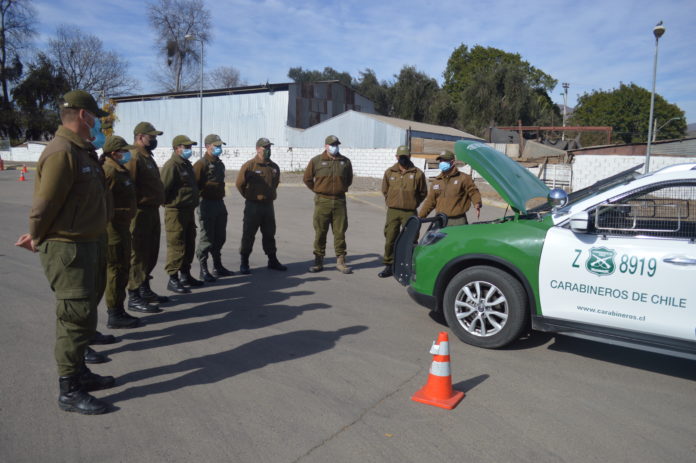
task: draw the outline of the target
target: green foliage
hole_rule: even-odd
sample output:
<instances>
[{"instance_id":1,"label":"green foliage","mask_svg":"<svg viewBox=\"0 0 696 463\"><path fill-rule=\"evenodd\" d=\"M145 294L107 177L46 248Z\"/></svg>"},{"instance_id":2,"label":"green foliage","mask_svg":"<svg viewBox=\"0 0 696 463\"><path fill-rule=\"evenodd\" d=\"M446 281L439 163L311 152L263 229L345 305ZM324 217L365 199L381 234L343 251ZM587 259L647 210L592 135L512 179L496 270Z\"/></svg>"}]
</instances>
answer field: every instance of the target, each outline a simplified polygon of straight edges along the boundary
<instances>
[{"instance_id":1,"label":"green foliage","mask_svg":"<svg viewBox=\"0 0 696 463\"><path fill-rule=\"evenodd\" d=\"M613 137L617 142L630 143L643 142L647 141L649 119L650 97L649 91L632 83L628 85L621 83L618 89L607 91L599 90L583 94L579 99L570 120L573 125L598 126L611 126L613 130ZM667 102L664 98L656 93L655 98L654 115L658 127L673 118L678 118L659 129L657 140L683 137L686 133L686 121L684 113L678 106Z\"/></svg>"},{"instance_id":2,"label":"green foliage","mask_svg":"<svg viewBox=\"0 0 696 463\"><path fill-rule=\"evenodd\" d=\"M353 80L353 88L359 93L374 103L375 109L379 114L386 115L392 114L392 106L390 90L390 84L385 81L380 82L373 70L368 68L360 72L360 77Z\"/></svg>"},{"instance_id":3,"label":"green foliage","mask_svg":"<svg viewBox=\"0 0 696 463\"><path fill-rule=\"evenodd\" d=\"M337 80L344 84L344 85L351 86L352 78L348 72L339 72L330 67L325 67L323 71L313 70L305 70L301 67L293 67L288 72L288 77L297 83L303 83L330 80Z\"/></svg>"},{"instance_id":4,"label":"green foliage","mask_svg":"<svg viewBox=\"0 0 696 463\"><path fill-rule=\"evenodd\" d=\"M416 70L415 66L404 66L401 70L399 74L395 76L396 80L390 90L393 109L393 116L399 118L420 122L425 122L427 118L429 109L440 90L437 81L423 73Z\"/></svg>"}]
</instances>

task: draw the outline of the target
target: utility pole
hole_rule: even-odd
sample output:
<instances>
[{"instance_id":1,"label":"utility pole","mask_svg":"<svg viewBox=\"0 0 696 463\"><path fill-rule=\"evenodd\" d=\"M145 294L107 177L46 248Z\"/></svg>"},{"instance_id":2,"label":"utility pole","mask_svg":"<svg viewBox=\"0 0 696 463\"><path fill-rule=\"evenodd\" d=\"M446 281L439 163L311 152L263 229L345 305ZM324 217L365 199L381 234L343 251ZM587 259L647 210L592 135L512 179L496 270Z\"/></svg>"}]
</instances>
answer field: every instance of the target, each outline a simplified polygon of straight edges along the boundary
<instances>
[{"instance_id":1,"label":"utility pole","mask_svg":"<svg viewBox=\"0 0 696 463\"><path fill-rule=\"evenodd\" d=\"M564 93L563 120L563 127L566 127L567 107L567 99L568 95L569 83L565 82L561 84L565 92ZM562 133L562 140L565 140L565 129Z\"/></svg>"}]
</instances>

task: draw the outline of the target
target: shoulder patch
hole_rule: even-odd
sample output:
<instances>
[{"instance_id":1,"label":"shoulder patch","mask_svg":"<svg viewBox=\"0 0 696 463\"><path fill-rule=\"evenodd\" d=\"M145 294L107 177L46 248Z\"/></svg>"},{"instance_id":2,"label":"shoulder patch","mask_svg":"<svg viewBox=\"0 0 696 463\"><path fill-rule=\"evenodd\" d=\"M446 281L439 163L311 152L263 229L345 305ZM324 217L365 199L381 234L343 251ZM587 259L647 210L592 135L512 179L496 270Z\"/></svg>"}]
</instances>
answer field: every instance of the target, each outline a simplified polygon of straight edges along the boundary
<instances>
[{"instance_id":1,"label":"shoulder patch","mask_svg":"<svg viewBox=\"0 0 696 463\"><path fill-rule=\"evenodd\" d=\"M438 184L434 184L433 186L433 190L438 190L440 189L440 185Z\"/></svg>"}]
</instances>

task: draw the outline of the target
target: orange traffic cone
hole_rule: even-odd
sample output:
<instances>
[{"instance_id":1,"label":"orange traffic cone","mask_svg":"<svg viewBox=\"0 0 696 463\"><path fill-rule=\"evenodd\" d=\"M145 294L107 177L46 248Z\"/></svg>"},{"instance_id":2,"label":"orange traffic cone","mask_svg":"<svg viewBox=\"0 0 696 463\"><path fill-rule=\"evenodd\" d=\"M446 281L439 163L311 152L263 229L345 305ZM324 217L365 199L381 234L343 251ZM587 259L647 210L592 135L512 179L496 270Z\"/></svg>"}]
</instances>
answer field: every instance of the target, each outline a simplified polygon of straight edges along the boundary
<instances>
[{"instance_id":1,"label":"orange traffic cone","mask_svg":"<svg viewBox=\"0 0 696 463\"><path fill-rule=\"evenodd\" d=\"M26 181L26 179L23 171L20 171L20 176L18 180L18 181L22 182Z\"/></svg>"},{"instance_id":2,"label":"orange traffic cone","mask_svg":"<svg viewBox=\"0 0 696 463\"><path fill-rule=\"evenodd\" d=\"M425 386L418 391L412 396L412 400L450 410L457 406L464 396L464 392L453 390L450 367L449 345L447 332L439 332L437 343L433 343L430 353L434 355L429 374L428 380Z\"/></svg>"},{"instance_id":3,"label":"orange traffic cone","mask_svg":"<svg viewBox=\"0 0 696 463\"><path fill-rule=\"evenodd\" d=\"M26 165L24 164L21 170L22 173L28 173L28 170Z\"/></svg>"}]
</instances>

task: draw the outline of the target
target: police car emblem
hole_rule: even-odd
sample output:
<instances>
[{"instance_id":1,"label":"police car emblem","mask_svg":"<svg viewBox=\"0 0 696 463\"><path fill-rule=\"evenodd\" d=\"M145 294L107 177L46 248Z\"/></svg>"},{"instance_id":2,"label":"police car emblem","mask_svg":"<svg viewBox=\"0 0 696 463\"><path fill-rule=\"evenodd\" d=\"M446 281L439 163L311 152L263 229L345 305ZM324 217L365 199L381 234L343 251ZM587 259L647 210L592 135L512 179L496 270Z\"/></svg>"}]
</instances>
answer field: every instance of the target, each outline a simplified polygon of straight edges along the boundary
<instances>
[{"instance_id":1,"label":"police car emblem","mask_svg":"<svg viewBox=\"0 0 696 463\"><path fill-rule=\"evenodd\" d=\"M589 257L586 262L586 269L591 273L600 276L610 275L614 273L615 269L614 257L616 256L616 251L603 247L598 248L591 248Z\"/></svg>"}]
</instances>

